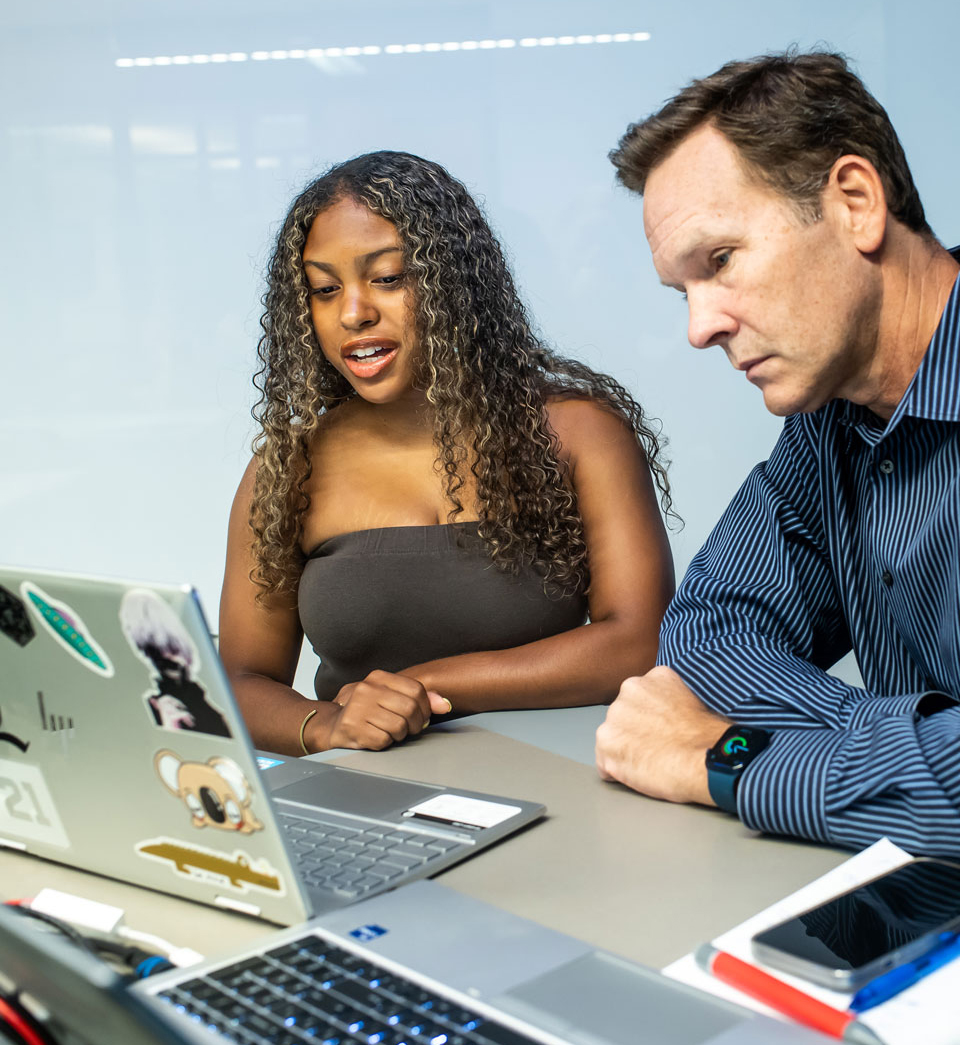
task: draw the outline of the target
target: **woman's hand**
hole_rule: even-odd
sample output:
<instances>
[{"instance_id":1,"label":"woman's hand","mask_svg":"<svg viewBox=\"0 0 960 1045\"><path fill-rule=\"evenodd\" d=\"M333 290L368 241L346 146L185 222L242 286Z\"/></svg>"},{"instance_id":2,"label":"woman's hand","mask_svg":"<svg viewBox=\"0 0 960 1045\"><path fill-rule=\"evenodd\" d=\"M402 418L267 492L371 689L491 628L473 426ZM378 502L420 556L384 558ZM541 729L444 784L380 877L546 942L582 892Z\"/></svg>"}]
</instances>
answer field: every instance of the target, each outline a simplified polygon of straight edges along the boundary
<instances>
[{"instance_id":1,"label":"woman's hand","mask_svg":"<svg viewBox=\"0 0 960 1045\"><path fill-rule=\"evenodd\" d=\"M451 709L450 701L434 692L428 692L417 679L376 669L360 681L342 687L333 702L339 709L331 716L324 716L313 732L307 725L308 747L312 750L343 748L381 750L423 730L429 722L431 714L447 714Z\"/></svg>"}]
</instances>

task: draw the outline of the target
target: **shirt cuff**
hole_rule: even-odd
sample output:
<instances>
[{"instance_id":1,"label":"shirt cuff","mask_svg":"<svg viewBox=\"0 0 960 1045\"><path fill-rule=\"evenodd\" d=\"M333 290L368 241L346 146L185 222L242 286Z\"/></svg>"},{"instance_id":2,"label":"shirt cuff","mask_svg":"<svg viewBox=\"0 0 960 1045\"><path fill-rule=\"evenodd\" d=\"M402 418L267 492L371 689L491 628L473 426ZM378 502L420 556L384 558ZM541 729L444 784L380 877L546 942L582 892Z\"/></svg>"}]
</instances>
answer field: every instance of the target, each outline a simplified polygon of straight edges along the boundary
<instances>
[{"instance_id":1,"label":"shirt cuff","mask_svg":"<svg viewBox=\"0 0 960 1045\"><path fill-rule=\"evenodd\" d=\"M752 830L805 837L812 840L829 841L825 804L826 785L830 762L845 740L842 731L815 729L790 729L775 731L769 745L749 766L742 775L737 791L738 814L742 822Z\"/></svg>"},{"instance_id":2,"label":"shirt cuff","mask_svg":"<svg viewBox=\"0 0 960 1045\"><path fill-rule=\"evenodd\" d=\"M851 711L850 718L846 728L854 729L871 723L879 719L886 719L910 712L920 718L957 705L956 698L937 690L929 690L924 692L891 696L873 696L857 705Z\"/></svg>"}]
</instances>

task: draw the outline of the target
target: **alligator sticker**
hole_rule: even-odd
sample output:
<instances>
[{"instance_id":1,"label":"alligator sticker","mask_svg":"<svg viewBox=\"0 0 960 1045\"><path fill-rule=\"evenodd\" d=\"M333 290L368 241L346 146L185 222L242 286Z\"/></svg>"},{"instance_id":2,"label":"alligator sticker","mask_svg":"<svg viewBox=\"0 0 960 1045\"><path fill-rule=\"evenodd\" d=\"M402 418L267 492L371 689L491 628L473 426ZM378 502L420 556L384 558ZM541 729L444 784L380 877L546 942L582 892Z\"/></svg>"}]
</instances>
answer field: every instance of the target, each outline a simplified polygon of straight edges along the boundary
<instances>
[{"instance_id":1,"label":"alligator sticker","mask_svg":"<svg viewBox=\"0 0 960 1045\"><path fill-rule=\"evenodd\" d=\"M191 814L193 826L199 828L208 826L238 833L249 834L263 827L250 810L251 789L240 767L230 758L214 757L205 762L184 762L175 752L164 749L155 754L154 767L163 785L175 796L181 799Z\"/></svg>"},{"instance_id":2,"label":"alligator sticker","mask_svg":"<svg viewBox=\"0 0 960 1045\"><path fill-rule=\"evenodd\" d=\"M253 889L284 895L285 889L279 876L265 859L252 860L248 854L236 850L230 855L167 838L155 838L138 843L135 848L139 854L149 859L172 864L174 872L188 879L229 886L243 892Z\"/></svg>"},{"instance_id":3,"label":"alligator sticker","mask_svg":"<svg viewBox=\"0 0 960 1045\"><path fill-rule=\"evenodd\" d=\"M35 636L35 631L31 623L24 603L15 595L4 587L0 585L0 632L21 646L26 646Z\"/></svg>"},{"instance_id":4,"label":"alligator sticker","mask_svg":"<svg viewBox=\"0 0 960 1045\"><path fill-rule=\"evenodd\" d=\"M75 659L94 672L108 678L113 676L114 669L110 659L88 631L80 617L67 605L54 599L28 580L20 584L20 593L43 626Z\"/></svg>"},{"instance_id":5,"label":"alligator sticker","mask_svg":"<svg viewBox=\"0 0 960 1045\"><path fill-rule=\"evenodd\" d=\"M37 766L0 759L0 833L5 837L43 843L65 849L70 848L69 840L41 771Z\"/></svg>"},{"instance_id":6,"label":"alligator sticker","mask_svg":"<svg viewBox=\"0 0 960 1045\"><path fill-rule=\"evenodd\" d=\"M29 747L29 741L25 741L10 732L0 730L0 742L8 743L19 749L20 751L25 753ZM0 725L2 725L2 710L0 710Z\"/></svg>"},{"instance_id":7,"label":"alligator sticker","mask_svg":"<svg viewBox=\"0 0 960 1045\"><path fill-rule=\"evenodd\" d=\"M222 715L207 699L205 689L195 680L200 668L199 656L192 640L173 610L152 591L132 588L123 597L119 613L120 624L131 647L150 669L154 688L143 695L148 711L157 726L171 731L184 730L229 737L231 733Z\"/></svg>"}]
</instances>

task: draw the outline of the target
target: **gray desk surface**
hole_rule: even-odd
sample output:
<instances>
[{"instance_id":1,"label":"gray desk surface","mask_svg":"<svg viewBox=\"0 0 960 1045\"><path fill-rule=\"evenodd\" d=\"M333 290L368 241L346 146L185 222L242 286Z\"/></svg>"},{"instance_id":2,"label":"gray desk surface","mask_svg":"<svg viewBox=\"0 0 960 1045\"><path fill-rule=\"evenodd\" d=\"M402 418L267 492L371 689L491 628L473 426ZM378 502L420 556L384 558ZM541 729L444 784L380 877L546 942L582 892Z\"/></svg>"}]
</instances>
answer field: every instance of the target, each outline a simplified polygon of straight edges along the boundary
<instances>
[{"instance_id":1,"label":"gray desk surface","mask_svg":"<svg viewBox=\"0 0 960 1045\"><path fill-rule=\"evenodd\" d=\"M753 835L736 820L717 811L652 801L600 780L592 763L593 731L604 715L602 707L552 711L496 713L447 723L412 741L384 752L328 753L339 765L543 801L548 810L547 819L438 877L448 886L652 966L662 966L841 862L846 854L826 847ZM211 955L247 943L272 930L268 925L17 854L0 853L0 889L5 897L34 895L42 886L53 886L126 908L127 923Z\"/></svg>"}]
</instances>

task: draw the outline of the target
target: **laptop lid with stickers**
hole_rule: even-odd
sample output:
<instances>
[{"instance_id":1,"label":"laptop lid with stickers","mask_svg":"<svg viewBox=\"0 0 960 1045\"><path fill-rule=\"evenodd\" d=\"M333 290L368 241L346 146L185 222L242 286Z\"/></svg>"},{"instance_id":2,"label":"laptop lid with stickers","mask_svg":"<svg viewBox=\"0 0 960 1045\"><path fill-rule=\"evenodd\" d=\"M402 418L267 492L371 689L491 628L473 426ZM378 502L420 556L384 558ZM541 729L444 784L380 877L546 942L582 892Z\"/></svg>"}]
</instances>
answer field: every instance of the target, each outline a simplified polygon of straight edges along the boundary
<instances>
[{"instance_id":1,"label":"laptop lid with stickers","mask_svg":"<svg viewBox=\"0 0 960 1045\"><path fill-rule=\"evenodd\" d=\"M440 871L503 839L543 815L540 803L358 771L311 760L255 754L192 588L144 584L0 566L0 844L186 898L289 924Z\"/></svg>"},{"instance_id":2,"label":"laptop lid with stickers","mask_svg":"<svg viewBox=\"0 0 960 1045\"><path fill-rule=\"evenodd\" d=\"M21 568L0 567L0 844L83 869L218 906L243 910L286 925L306 918L309 906L275 821L271 800L258 774L256 757L209 636L196 593L188 586L149 586Z\"/></svg>"}]
</instances>

